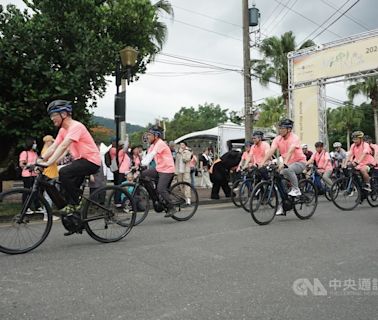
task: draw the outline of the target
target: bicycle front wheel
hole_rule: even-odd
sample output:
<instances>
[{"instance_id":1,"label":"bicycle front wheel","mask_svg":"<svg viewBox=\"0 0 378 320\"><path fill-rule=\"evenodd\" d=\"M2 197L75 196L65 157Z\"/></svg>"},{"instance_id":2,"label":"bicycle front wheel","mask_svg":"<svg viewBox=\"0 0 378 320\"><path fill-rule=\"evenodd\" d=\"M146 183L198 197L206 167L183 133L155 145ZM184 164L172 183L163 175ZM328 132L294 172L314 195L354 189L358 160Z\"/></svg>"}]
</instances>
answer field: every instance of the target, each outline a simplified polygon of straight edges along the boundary
<instances>
[{"instance_id":1,"label":"bicycle front wheel","mask_svg":"<svg viewBox=\"0 0 378 320\"><path fill-rule=\"evenodd\" d=\"M124 189L117 186L106 186L97 190L91 195L89 199L86 199L82 214L85 229L90 236L97 241L106 243L118 241L124 238L131 230L135 223L136 213L135 205L132 196Z\"/></svg>"},{"instance_id":2,"label":"bicycle front wheel","mask_svg":"<svg viewBox=\"0 0 378 320\"><path fill-rule=\"evenodd\" d=\"M370 206L373 207L377 207L378 205L378 179L377 177L373 177L370 182L372 191L367 195L367 200Z\"/></svg>"},{"instance_id":3,"label":"bicycle front wheel","mask_svg":"<svg viewBox=\"0 0 378 320\"><path fill-rule=\"evenodd\" d=\"M361 192L355 181L350 177L343 177L336 180L333 184L331 188L331 193L332 201L336 207L344 211L353 210L361 201Z\"/></svg>"},{"instance_id":4,"label":"bicycle front wheel","mask_svg":"<svg viewBox=\"0 0 378 320\"><path fill-rule=\"evenodd\" d=\"M175 208L176 212L173 214L172 218L178 221L186 221L190 219L194 215L197 210L199 202L198 194L196 190L190 183L184 182L179 182L170 187L170 198L172 203Z\"/></svg>"},{"instance_id":5,"label":"bicycle front wheel","mask_svg":"<svg viewBox=\"0 0 378 320\"><path fill-rule=\"evenodd\" d=\"M307 179L299 180L298 186L302 194L294 200L294 212L298 218L303 220L308 219L313 215L317 207L318 199L317 194L317 190L315 184L311 181Z\"/></svg>"},{"instance_id":6,"label":"bicycle front wheel","mask_svg":"<svg viewBox=\"0 0 378 320\"><path fill-rule=\"evenodd\" d=\"M52 222L52 214L51 209L47 202L42 196L35 193L31 198L32 193L30 189L19 188L0 194L0 252L11 254L22 254L37 248L46 238L51 230ZM24 215L20 213L25 212Z\"/></svg>"},{"instance_id":7,"label":"bicycle front wheel","mask_svg":"<svg viewBox=\"0 0 378 320\"><path fill-rule=\"evenodd\" d=\"M274 186L270 182L264 181L257 184L254 188L251 194L250 201L250 212L253 219L257 224L261 225L265 225L270 223L274 219L278 206L278 197L277 192Z\"/></svg>"}]
</instances>

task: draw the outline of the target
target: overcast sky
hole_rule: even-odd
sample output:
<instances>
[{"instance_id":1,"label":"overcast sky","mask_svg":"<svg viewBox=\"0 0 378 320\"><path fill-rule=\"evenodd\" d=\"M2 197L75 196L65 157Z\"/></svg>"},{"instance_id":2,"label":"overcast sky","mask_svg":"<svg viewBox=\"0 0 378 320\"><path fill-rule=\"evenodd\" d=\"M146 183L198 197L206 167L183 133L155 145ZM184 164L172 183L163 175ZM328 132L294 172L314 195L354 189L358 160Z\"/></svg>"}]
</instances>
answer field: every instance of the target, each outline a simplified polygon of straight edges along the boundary
<instances>
[{"instance_id":1,"label":"overcast sky","mask_svg":"<svg viewBox=\"0 0 378 320\"><path fill-rule=\"evenodd\" d=\"M148 66L146 74L140 75L140 80L127 87L127 122L144 126L158 118L167 117L171 119L181 107L195 107L206 102L217 104L230 110L241 111L244 105L243 79L240 73L233 71L220 71L185 66L181 64L193 64L187 60L175 59L169 56L179 56L183 58L199 61L231 69L241 70L243 61L242 42L242 0L170 0L174 10L174 20L163 16L162 20L168 25L168 37L162 52L165 55L158 55L155 61ZM356 3L347 14L342 17L314 40L318 44L330 42L351 35L378 28L378 1L372 0L256 0L255 3L261 14L261 37L280 35L287 31L293 30L298 44L309 36L310 40L336 19L348 8ZM95 115L113 118L115 85L111 78L105 96L98 101L99 107L94 111ZM252 82L253 100L258 100L270 96L280 95L280 88L274 85L263 89L256 80ZM327 87L327 94L342 99L346 86L340 83ZM23 7L22 0L0 0L1 4L12 3ZM251 52L251 58L259 58L254 47ZM329 17L329 21L320 27Z\"/></svg>"}]
</instances>

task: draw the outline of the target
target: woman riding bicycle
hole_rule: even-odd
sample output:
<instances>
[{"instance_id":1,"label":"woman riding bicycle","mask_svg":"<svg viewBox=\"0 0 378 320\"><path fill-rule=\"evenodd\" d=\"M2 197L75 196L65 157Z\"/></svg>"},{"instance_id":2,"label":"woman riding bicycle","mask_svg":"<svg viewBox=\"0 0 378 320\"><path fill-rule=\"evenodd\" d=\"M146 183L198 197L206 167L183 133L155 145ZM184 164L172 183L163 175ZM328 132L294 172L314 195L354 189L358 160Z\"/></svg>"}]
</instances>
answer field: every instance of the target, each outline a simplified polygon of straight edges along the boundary
<instances>
[{"instance_id":1,"label":"woman riding bicycle","mask_svg":"<svg viewBox=\"0 0 378 320\"><path fill-rule=\"evenodd\" d=\"M101 164L101 158L100 153L92 137L86 127L80 122L72 119L72 107L71 102L64 100L54 100L47 106L47 112L56 127L60 129L54 143L48 149L41 160L38 163L45 166L49 166L57 161L64 153L68 148L75 160L70 164L60 169L59 174L61 185L65 192L66 198L68 205L65 209L66 213L76 211L79 203L80 191L80 187L85 177L97 172Z\"/></svg>"},{"instance_id":2,"label":"woman riding bicycle","mask_svg":"<svg viewBox=\"0 0 378 320\"><path fill-rule=\"evenodd\" d=\"M151 145L148 154L142 159L141 166L148 166L153 159L156 163L156 168L150 168L142 171L141 176L143 178L147 177L151 178L157 182L156 189L157 191L167 203L168 209L164 217L171 217L176 212L170 200L169 190L169 186L174 176L175 168L173 157L169 147L161 138L163 134L163 129L158 126L153 126L148 130L147 135L148 140Z\"/></svg>"}]
</instances>

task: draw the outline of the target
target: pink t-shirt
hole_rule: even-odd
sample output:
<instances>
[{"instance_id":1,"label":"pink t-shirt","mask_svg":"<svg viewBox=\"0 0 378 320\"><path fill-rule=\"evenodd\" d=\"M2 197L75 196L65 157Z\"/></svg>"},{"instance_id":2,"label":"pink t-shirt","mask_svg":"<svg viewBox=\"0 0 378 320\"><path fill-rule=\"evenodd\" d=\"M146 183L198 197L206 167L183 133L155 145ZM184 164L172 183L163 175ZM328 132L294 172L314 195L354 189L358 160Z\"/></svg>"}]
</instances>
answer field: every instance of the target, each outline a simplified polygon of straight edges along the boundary
<instances>
[{"instance_id":1,"label":"pink t-shirt","mask_svg":"<svg viewBox=\"0 0 378 320\"><path fill-rule=\"evenodd\" d=\"M329 153L324 150L323 149L320 153L318 152L313 153L313 154L311 157L311 159L315 161L317 167L319 172L323 172L328 171L333 169L332 166L330 157Z\"/></svg>"},{"instance_id":2,"label":"pink t-shirt","mask_svg":"<svg viewBox=\"0 0 378 320\"><path fill-rule=\"evenodd\" d=\"M85 159L99 166L101 165L101 158L100 153L92 137L89 132L83 124L73 119L73 122L68 129L62 128L61 127L55 141L59 145L66 137L72 141L69 148L71 154L75 160L80 159Z\"/></svg>"},{"instance_id":3,"label":"pink t-shirt","mask_svg":"<svg viewBox=\"0 0 378 320\"><path fill-rule=\"evenodd\" d=\"M242 155L241 160L246 160L248 156L250 151L248 152L249 151L244 151Z\"/></svg>"},{"instance_id":4,"label":"pink t-shirt","mask_svg":"<svg viewBox=\"0 0 378 320\"><path fill-rule=\"evenodd\" d=\"M151 151L156 153L154 159L156 163L156 170L157 172L166 173L174 173L175 169L173 157L171 151L169 147L163 140L159 139L157 142L150 146L152 147Z\"/></svg>"},{"instance_id":5,"label":"pink t-shirt","mask_svg":"<svg viewBox=\"0 0 378 320\"><path fill-rule=\"evenodd\" d=\"M300 142L299 137L295 134L291 132L285 137L285 138L279 135L275 137L272 143L272 147L277 148L278 148L279 151L282 157L285 158L288 151L291 146L295 146L295 149L287 163L290 164L297 162L304 162L306 161L306 157L303 153Z\"/></svg>"},{"instance_id":6,"label":"pink t-shirt","mask_svg":"<svg viewBox=\"0 0 378 320\"><path fill-rule=\"evenodd\" d=\"M269 150L270 149L270 145L265 141L261 141L259 145L254 144L251 149L249 155L250 153L251 158L253 163L258 165L259 166L263 165L263 160L266 154Z\"/></svg>"},{"instance_id":7,"label":"pink t-shirt","mask_svg":"<svg viewBox=\"0 0 378 320\"><path fill-rule=\"evenodd\" d=\"M367 154L361 162L356 167L358 170L365 166L369 164L375 165L375 160L373 156L371 154L372 152L369 144L365 142L364 142L357 146L354 142L351 146L349 152L350 152L352 161L359 161L359 160L363 153Z\"/></svg>"},{"instance_id":8,"label":"pink t-shirt","mask_svg":"<svg viewBox=\"0 0 378 320\"><path fill-rule=\"evenodd\" d=\"M26 161L26 165L34 165L38 157L37 153L34 151L22 151L20 154L19 158L19 162L25 163ZM30 172L29 170L25 169L23 169L21 175L22 177L26 177L37 176L37 175L34 171Z\"/></svg>"},{"instance_id":9,"label":"pink t-shirt","mask_svg":"<svg viewBox=\"0 0 378 320\"><path fill-rule=\"evenodd\" d=\"M134 166L138 168L140 166L141 160L139 156L140 155L133 155L133 158Z\"/></svg>"},{"instance_id":10,"label":"pink t-shirt","mask_svg":"<svg viewBox=\"0 0 378 320\"><path fill-rule=\"evenodd\" d=\"M120 150L123 154L123 156L119 153L119 158L121 158L122 156L122 160L120 160L119 165L119 172L123 174L128 173L130 171L131 165L131 161L129 156L125 154L122 150Z\"/></svg>"}]
</instances>

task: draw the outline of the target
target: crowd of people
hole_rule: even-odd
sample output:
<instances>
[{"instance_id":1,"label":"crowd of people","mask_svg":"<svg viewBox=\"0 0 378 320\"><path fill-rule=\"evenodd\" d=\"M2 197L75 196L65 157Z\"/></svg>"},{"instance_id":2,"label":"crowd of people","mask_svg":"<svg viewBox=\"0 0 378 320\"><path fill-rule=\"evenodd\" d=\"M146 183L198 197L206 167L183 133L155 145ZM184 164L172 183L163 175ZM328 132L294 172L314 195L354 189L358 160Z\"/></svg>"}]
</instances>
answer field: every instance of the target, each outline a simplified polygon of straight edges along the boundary
<instances>
[{"instance_id":1,"label":"crowd of people","mask_svg":"<svg viewBox=\"0 0 378 320\"><path fill-rule=\"evenodd\" d=\"M260 167L268 163L279 153L281 161L277 162L282 175L292 183L288 195L295 197L301 195L297 175L305 171L307 166L315 164L325 183L330 186L333 182L330 178L333 168L340 166L353 165L361 172L365 190L371 191L369 170L378 165L378 145L372 143L372 139L359 130L352 133L353 143L347 152L340 142L334 142L332 152L325 150L323 141L315 142L315 152L311 151L307 144L302 144L299 138L293 131L294 121L285 118L279 122L277 135L270 144L264 139L264 132L254 131L250 140L245 142L245 148L243 153L237 150L232 150L215 159L212 147L205 148L201 154L196 155L185 141L177 144L163 140L163 129L158 126L154 126L148 129L147 138L149 146L147 150L143 150L142 146L129 146L127 142L120 141L116 148L116 138L111 139L112 145L104 158L101 157L99 149L85 126L72 118L72 104L64 100L54 100L48 107L47 111L50 118L59 131L55 139L49 135L43 137L44 147L38 156L36 139L30 138L25 140L25 149L19 154L19 166L22 170L21 175L25 187L30 188L33 184L36 173L27 169L27 165L33 164L37 161L45 166L44 174L51 179L59 177L68 205L64 210L68 212L76 210L79 203L80 187L85 176L90 176L90 188L92 192L106 183L102 168L104 163L113 172L115 186L126 180L130 182L136 177L133 168L146 167L140 174L156 181L157 192L166 200L169 209L165 216L170 217L175 209L170 204L168 189L175 174L178 182L184 181L198 188L211 188L211 199L218 199L221 187L226 197L230 197L232 192L229 186L231 172L237 173L252 166ZM190 187L183 191L190 206ZM38 203L35 203L36 211L43 211ZM276 214L280 214L282 210L278 209Z\"/></svg>"}]
</instances>

